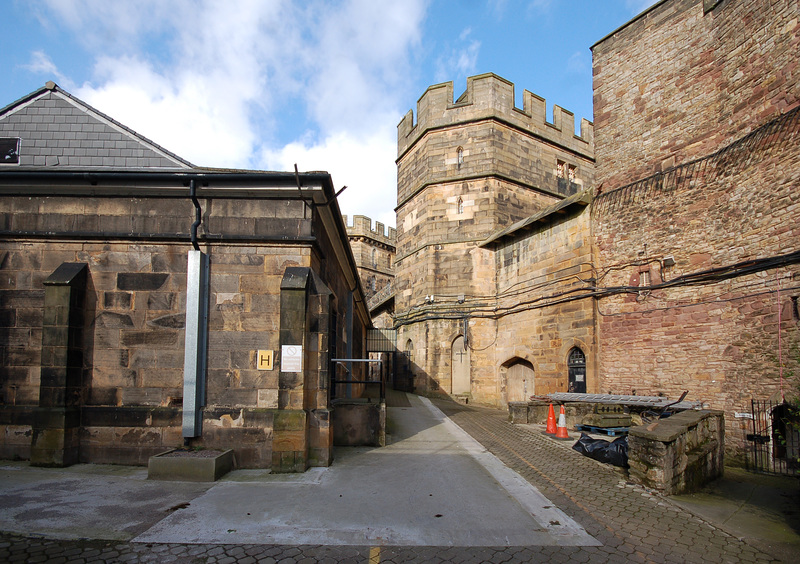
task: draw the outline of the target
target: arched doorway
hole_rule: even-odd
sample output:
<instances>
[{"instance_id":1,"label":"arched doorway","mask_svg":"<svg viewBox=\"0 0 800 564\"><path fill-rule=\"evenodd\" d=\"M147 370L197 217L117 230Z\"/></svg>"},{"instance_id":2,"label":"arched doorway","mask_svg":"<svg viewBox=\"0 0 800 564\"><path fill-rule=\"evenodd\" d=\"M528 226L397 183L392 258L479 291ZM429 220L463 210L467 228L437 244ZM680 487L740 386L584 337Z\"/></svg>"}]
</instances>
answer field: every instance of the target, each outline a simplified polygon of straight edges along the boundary
<instances>
[{"instance_id":1,"label":"arched doorway","mask_svg":"<svg viewBox=\"0 0 800 564\"><path fill-rule=\"evenodd\" d=\"M587 389L586 384L586 360L583 352L579 347L575 347L570 350L568 358L568 368L569 386L568 391L575 393L586 393Z\"/></svg>"},{"instance_id":2,"label":"arched doorway","mask_svg":"<svg viewBox=\"0 0 800 564\"><path fill-rule=\"evenodd\" d=\"M465 345L464 336L459 336L453 341L451 351L451 394L458 395L469 394L471 390L470 365L470 351Z\"/></svg>"},{"instance_id":3,"label":"arched doorway","mask_svg":"<svg viewBox=\"0 0 800 564\"><path fill-rule=\"evenodd\" d=\"M414 392L414 370L413 366L414 358L414 349L412 340L408 339L406 342L403 353L402 367L400 371L402 375L401 380L398 384L398 389L403 391Z\"/></svg>"},{"instance_id":4,"label":"arched doorway","mask_svg":"<svg viewBox=\"0 0 800 564\"><path fill-rule=\"evenodd\" d=\"M531 363L522 359L516 359L507 367L506 378L506 402L516 402L527 401L534 392L534 370Z\"/></svg>"}]
</instances>

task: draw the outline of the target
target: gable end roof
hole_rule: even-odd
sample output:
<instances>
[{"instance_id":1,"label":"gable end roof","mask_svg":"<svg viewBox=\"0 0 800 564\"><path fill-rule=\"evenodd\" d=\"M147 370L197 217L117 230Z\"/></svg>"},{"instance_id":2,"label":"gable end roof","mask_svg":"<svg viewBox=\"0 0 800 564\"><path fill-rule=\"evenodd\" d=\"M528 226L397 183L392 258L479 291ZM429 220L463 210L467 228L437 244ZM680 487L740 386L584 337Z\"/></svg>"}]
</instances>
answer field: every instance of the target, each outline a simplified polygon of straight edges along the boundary
<instances>
[{"instance_id":1,"label":"gable end roof","mask_svg":"<svg viewBox=\"0 0 800 564\"><path fill-rule=\"evenodd\" d=\"M19 167L30 168L74 167L87 168L146 169L184 170L194 168L192 164L104 114L60 88L54 82L48 82L46 86L22 98L0 110L0 137L20 138Z\"/></svg>"}]
</instances>

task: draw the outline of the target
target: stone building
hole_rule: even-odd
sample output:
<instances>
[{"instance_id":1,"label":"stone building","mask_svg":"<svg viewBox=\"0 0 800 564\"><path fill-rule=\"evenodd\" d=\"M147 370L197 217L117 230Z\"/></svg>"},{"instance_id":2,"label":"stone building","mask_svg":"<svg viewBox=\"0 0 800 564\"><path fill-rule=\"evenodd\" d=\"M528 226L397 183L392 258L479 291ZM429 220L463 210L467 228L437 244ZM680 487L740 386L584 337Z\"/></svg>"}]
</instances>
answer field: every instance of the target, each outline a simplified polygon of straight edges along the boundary
<instances>
[{"instance_id":1,"label":"stone building","mask_svg":"<svg viewBox=\"0 0 800 564\"><path fill-rule=\"evenodd\" d=\"M0 110L0 420L0 457L28 459L39 465L66 465L76 462L145 464L151 455L181 445L234 449L237 466L292 471L330 464L332 457L332 357L362 357L370 319L329 174L214 170L193 166L73 97L51 82L47 86Z\"/></svg>"},{"instance_id":2,"label":"stone building","mask_svg":"<svg viewBox=\"0 0 800 564\"><path fill-rule=\"evenodd\" d=\"M454 100L451 83L431 86L418 101L416 124L410 111L398 126L398 171L396 317L400 345L413 361L417 386L496 405L554 391L678 396L688 389L688 398L725 412L728 450L743 448L752 420L750 399L789 396L798 386L788 378L800 371L800 207L796 202L800 187L800 65L800 5L797 1L663 0L593 46L595 123L582 122L580 136L574 135L572 115L554 106L552 124L545 119L544 101L525 91L523 108L514 108L513 85L491 74L470 78L465 94Z\"/></svg>"},{"instance_id":3,"label":"stone building","mask_svg":"<svg viewBox=\"0 0 800 564\"><path fill-rule=\"evenodd\" d=\"M348 237L374 325L379 328L391 328L393 324L391 316L393 312L393 287L394 271L393 267L396 251L396 230L392 227L386 228L381 222L376 222L373 229L371 218L357 214L352 219L352 225L348 225L348 217L344 216Z\"/></svg>"},{"instance_id":4,"label":"stone building","mask_svg":"<svg viewBox=\"0 0 800 564\"><path fill-rule=\"evenodd\" d=\"M540 322L535 305L525 303L520 292L530 286L544 287L583 273L581 250L549 226L564 225L563 218L577 213L588 201L584 191L594 184L593 128L588 121L581 121L581 136L576 136L573 115L555 105L552 124L545 117L545 100L525 90L522 109L514 107L514 85L496 75L488 74L468 78L466 92L454 101L452 82L430 87L418 101L416 121L410 111L398 126L398 186L395 309L398 344L412 363L416 389L439 390L479 401L497 403L528 393L567 390L566 364L571 349L578 347L584 356L591 355L592 338L583 328L559 337L556 323ZM533 245L519 236L533 229L539 242ZM554 320L560 307L543 314ZM579 305L591 311L591 303ZM553 257L538 261L552 251Z\"/></svg>"}]
</instances>

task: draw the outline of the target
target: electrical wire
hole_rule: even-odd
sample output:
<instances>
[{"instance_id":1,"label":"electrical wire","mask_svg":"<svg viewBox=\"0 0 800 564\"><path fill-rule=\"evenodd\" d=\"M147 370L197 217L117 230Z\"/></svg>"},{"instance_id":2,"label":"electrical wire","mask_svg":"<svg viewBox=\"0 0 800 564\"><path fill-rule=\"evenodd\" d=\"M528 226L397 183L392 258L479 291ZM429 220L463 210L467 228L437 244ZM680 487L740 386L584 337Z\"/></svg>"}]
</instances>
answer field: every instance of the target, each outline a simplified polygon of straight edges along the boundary
<instances>
[{"instance_id":1,"label":"electrical wire","mask_svg":"<svg viewBox=\"0 0 800 564\"><path fill-rule=\"evenodd\" d=\"M550 294L537 296L510 306L504 306L456 307L444 304L440 306L431 306L395 315L395 327L433 320L456 320L468 317L496 319L523 311L539 309L573 301L594 298L600 299L621 294L639 294L644 291L652 292L658 290L711 284L789 265L800 263L800 250L782 255L745 261L683 275L671 280L647 286L616 286L608 287L584 286ZM699 303L677 304L649 310L654 311L676 307L688 307ZM717 301L731 301L748 296L739 296L724 300L711 300L710 304ZM488 299L498 301L501 297L497 295ZM600 315L623 315L621 314L606 314L598 309ZM747 295L752 297L761 294L755 293Z\"/></svg>"}]
</instances>

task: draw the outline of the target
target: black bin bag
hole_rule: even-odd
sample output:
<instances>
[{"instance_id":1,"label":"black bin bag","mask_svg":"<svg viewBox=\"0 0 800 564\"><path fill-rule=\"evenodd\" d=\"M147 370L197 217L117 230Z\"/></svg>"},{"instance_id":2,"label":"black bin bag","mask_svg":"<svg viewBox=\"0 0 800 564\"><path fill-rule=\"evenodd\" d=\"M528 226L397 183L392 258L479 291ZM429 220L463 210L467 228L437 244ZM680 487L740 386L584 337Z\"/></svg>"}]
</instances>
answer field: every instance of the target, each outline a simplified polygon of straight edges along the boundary
<instances>
[{"instance_id":1,"label":"black bin bag","mask_svg":"<svg viewBox=\"0 0 800 564\"><path fill-rule=\"evenodd\" d=\"M601 439L594 439L582 432L580 439L571 447L578 452L595 460L626 468L628 467L628 443L627 436L622 436L611 442Z\"/></svg>"}]
</instances>

